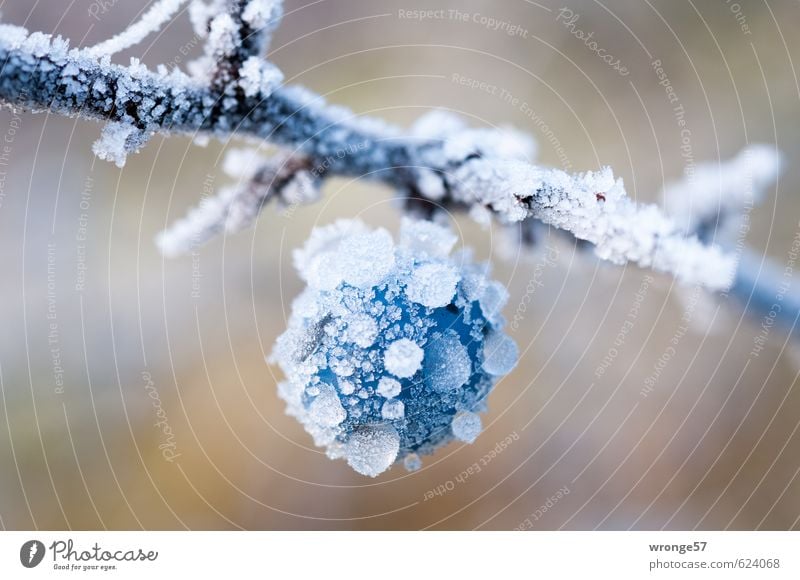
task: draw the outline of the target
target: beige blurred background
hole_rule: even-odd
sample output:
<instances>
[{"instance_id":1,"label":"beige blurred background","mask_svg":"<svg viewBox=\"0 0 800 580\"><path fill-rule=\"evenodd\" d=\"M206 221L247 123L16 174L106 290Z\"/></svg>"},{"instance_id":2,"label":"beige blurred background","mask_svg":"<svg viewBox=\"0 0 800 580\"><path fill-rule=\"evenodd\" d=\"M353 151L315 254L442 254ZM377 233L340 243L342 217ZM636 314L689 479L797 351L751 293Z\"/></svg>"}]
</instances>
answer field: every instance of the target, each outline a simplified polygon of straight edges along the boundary
<instances>
[{"instance_id":1,"label":"beige blurred background","mask_svg":"<svg viewBox=\"0 0 800 580\"><path fill-rule=\"evenodd\" d=\"M219 157L235 141L199 147L184 137L156 138L121 170L91 156L99 125L59 117L1 112L0 134L12 144L0 191L0 391L0 523L6 529L515 529L784 529L800 527L800 392L796 389L800 351L777 326L759 356L750 354L761 325L729 300L682 292L666 277L605 265L554 237L542 240L538 251L505 261L498 255L498 230L483 231L462 215L455 221L463 238L509 287L508 319L528 295L529 305L513 335L522 350L520 364L491 394L484 432L473 445L451 444L410 475L399 466L371 481L319 453L301 427L285 415L275 387L280 371L263 360L284 327L288 305L302 287L291 267L291 249L302 243L313 226L354 215L396 231L400 216L388 190L373 184L329 181L323 202L282 215L267 208L256 230L213 242L186 259L162 260L152 241L155 234L225 179ZM794 60L800 55L797 2L583 1L323 1L287 3L287 15L273 42L272 57L292 83L300 83L358 111L407 125L428 109L441 106L467 115L476 126L511 123L538 139L541 162L577 171L611 165L639 201L656 201L663 182L679 177L686 164L675 116L650 62L660 59L686 112L693 162L729 158L748 142L778 143L789 162L777 188L754 213L748 245L782 263L799 228L797 123L800 89ZM4 20L92 45L126 27L147 4L144 0L99 4L86 0L6 0L0 4ZM184 16L129 53L150 64L182 65L201 49ZM565 26L563 7L580 17L572 22L627 68L627 76L607 65ZM636 303L637 291L644 298L623 343L613 344ZM444 17L422 21L406 15L416 9L444 10ZM618 350L603 375L595 374L612 347ZM497 89L469 88L457 80L475 80ZM510 435L512 444L480 462ZM658 375L651 393L641 394L647 380ZM674 354L665 365L658 362L676 341ZM688 303L690 330L681 330Z\"/></svg>"}]
</instances>

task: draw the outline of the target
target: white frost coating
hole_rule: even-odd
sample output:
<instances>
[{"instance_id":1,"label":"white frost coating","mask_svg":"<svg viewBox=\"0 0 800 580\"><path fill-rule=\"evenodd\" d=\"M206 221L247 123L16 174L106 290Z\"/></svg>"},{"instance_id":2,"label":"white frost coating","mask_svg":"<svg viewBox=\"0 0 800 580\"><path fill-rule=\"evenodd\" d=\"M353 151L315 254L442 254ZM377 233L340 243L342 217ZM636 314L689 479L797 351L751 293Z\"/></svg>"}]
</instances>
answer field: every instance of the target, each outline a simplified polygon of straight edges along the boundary
<instances>
[{"instance_id":1,"label":"white frost coating","mask_svg":"<svg viewBox=\"0 0 800 580\"><path fill-rule=\"evenodd\" d=\"M350 435L345 445L344 453L348 465L360 474L371 477L375 477L390 467L394 462L398 454L400 441L399 436L395 428L390 425L374 425L360 428Z\"/></svg>"},{"instance_id":2,"label":"white frost coating","mask_svg":"<svg viewBox=\"0 0 800 580\"><path fill-rule=\"evenodd\" d=\"M501 312L508 300L509 294L504 285L496 281L491 281L483 287L480 294L479 303L483 312L490 320L494 322L498 321Z\"/></svg>"},{"instance_id":3,"label":"white frost coating","mask_svg":"<svg viewBox=\"0 0 800 580\"><path fill-rule=\"evenodd\" d=\"M427 199L435 201L441 200L446 194L446 190L444 182L440 174L434 171L424 168L417 168L417 186L420 194Z\"/></svg>"},{"instance_id":4,"label":"white frost coating","mask_svg":"<svg viewBox=\"0 0 800 580\"><path fill-rule=\"evenodd\" d=\"M484 356L483 369L490 374L497 376L505 375L511 371L516 365L518 358L518 349L515 342L509 336L502 333L492 332L487 338L484 344L483 352Z\"/></svg>"},{"instance_id":5,"label":"white frost coating","mask_svg":"<svg viewBox=\"0 0 800 580\"><path fill-rule=\"evenodd\" d=\"M479 155L485 158L491 158L524 161L530 162L536 152L536 145L534 140L528 135L509 127L500 128L482 128L466 129L452 134L446 139L443 150L444 157L449 161L460 162L472 155Z\"/></svg>"},{"instance_id":6,"label":"white frost coating","mask_svg":"<svg viewBox=\"0 0 800 580\"><path fill-rule=\"evenodd\" d=\"M151 7L138 21L121 33L88 49L91 56L109 56L136 45L152 33L157 31L176 14L179 9L187 0L158 0Z\"/></svg>"},{"instance_id":7,"label":"white frost coating","mask_svg":"<svg viewBox=\"0 0 800 580\"><path fill-rule=\"evenodd\" d=\"M459 412L454 418L451 426L453 434L456 438L467 443L473 443L482 430L481 418L476 413L468 412Z\"/></svg>"},{"instance_id":8,"label":"white frost coating","mask_svg":"<svg viewBox=\"0 0 800 580\"><path fill-rule=\"evenodd\" d=\"M394 342L386 349L384 360L384 364L387 371L399 378L408 378L413 376L420 368L424 355L424 351L416 344L412 341L404 338Z\"/></svg>"},{"instance_id":9,"label":"white frost coating","mask_svg":"<svg viewBox=\"0 0 800 580\"><path fill-rule=\"evenodd\" d=\"M256 171L266 160L266 158L259 149L254 147L250 148L234 147L227 151L223 160L222 169L227 175L233 178L243 180L249 180L254 175Z\"/></svg>"},{"instance_id":10,"label":"white frost coating","mask_svg":"<svg viewBox=\"0 0 800 580\"><path fill-rule=\"evenodd\" d=\"M326 419L319 420L304 407L302 401L304 388L291 381L285 381L278 384L278 394L287 404L286 413L296 418L302 423L306 430L312 437L316 445L323 446L333 442L337 431L337 426L326 426L336 420L336 411L326 415ZM328 411L330 407L326 408L321 405L323 411Z\"/></svg>"},{"instance_id":11,"label":"white frost coating","mask_svg":"<svg viewBox=\"0 0 800 580\"><path fill-rule=\"evenodd\" d=\"M314 203L320 199L321 195L321 191L319 187L319 180L309 171L298 171L285 183L280 192L281 199L284 204L295 205L302 205Z\"/></svg>"},{"instance_id":12,"label":"white frost coating","mask_svg":"<svg viewBox=\"0 0 800 580\"><path fill-rule=\"evenodd\" d=\"M443 335L435 338L426 346L423 367L423 374L426 385L435 391L440 392L452 391L461 387L468 381L472 373L472 363L466 348L459 339L457 333L449 331Z\"/></svg>"},{"instance_id":13,"label":"white frost coating","mask_svg":"<svg viewBox=\"0 0 800 580\"><path fill-rule=\"evenodd\" d=\"M225 197L231 196L235 190L231 188L223 188L215 198L207 198L202 201L184 217L173 223L170 228L159 233L156 237L156 244L163 255L167 257L174 257L188 252L205 240L213 238L219 231L227 213L227 205L221 200Z\"/></svg>"},{"instance_id":14,"label":"white frost coating","mask_svg":"<svg viewBox=\"0 0 800 580\"><path fill-rule=\"evenodd\" d=\"M264 98L268 97L283 81L283 73L274 65L256 56L252 56L244 61L240 70L240 75L239 84L246 96L250 97L260 95Z\"/></svg>"},{"instance_id":15,"label":"white frost coating","mask_svg":"<svg viewBox=\"0 0 800 580\"><path fill-rule=\"evenodd\" d=\"M437 308L449 304L455 293L460 276L457 270L448 264L436 263L428 263L417 267L413 272L407 283L406 292L409 299L430 308Z\"/></svg>"},{"instance_id":16,"label":"white frost coating","mask_svg":"<svg viewBox=\"0 0 800 580\"><path fill-rule=\"evenodd\" d=\"M340 392L345 395L352 395L355 391L355 386L352 382L344 380L339 380L338 383Z\"/></svg>"},{"instance_id":17,"label":"white frost coating","mask_svg":"<svg viewBox=\"0 0 800 580\"><path fill-rule=\"evenodd\" d=\"M441 109L435 109L419 117L411 127L411 134L415 137L423 139L442 139L466 128L465 120L460 116Z\"/></svg>"},{"instance_id":18,"label":"white frost coating","mask_svg":"<svg viewBox=\"0 0 800 580\"><path fill-rule=\"evenodd\" d=\"M93 144L93 151L98 158L113 162L120 168L125 165L128 153L138 151L146 140L144 133L130 123L108 122L102 130L100 139Z\"/></svg>"},{"instance_id":19,"label":"white frost coating","mask_svg":"<svg viewBox=\"0 0 800 580\"><path fill-rule=\"evenodd\" d=\"M382 405L381 412L383 418L389 420L401 419L404 415L405 409L403 402L395 399L388 400Z\"/></svg>"},{"instance_id":20,"label":"white frost coating","mask_svg":"<svg viewBox=\"0 0 800 580\"><path fill-rule=\"evenodd\" d=\"M199 38L206 38L208 34L208 25L211 19L225 8L224 0L211 0L209 4L201 0L192 0L188 8L189 18L195 33Z\"/></svg>"},{"instance_id":21,"label":"white frost coating","mask_svg":"<svg viewBox=\"0 0 800 580\"><path fill-rule=\"evenodd\" d=\"M367 348L373 344L378 334L378 328L374 319L366 313L352 315L347 320L347 327L343 338L348 342L351 342L363 348Z\"/></svg>"},{"instance_id":22,"label":"white frost coating","mask_svg":"<svg viewBox=\"0 0 800 580\"><path fill-rule=\"evenodd\" d=\"M491 225L492 219L492 215L488 208L478 205L473 205L468 211L468 215L472 220L486 230Z\"/></svg>"},{"instance_id":23,"label":"white frost coating","mask_svg":"<svg viewBox=\"0 0 800 580\"><path fill-rule=\"evenodd\" d=\"M630 261L660 271L671 273L687 285L697 283L712 289L724 290L733 282L735 259L717 247L704 245L694 238L686 238L682 230L654 205L639 206L626 197L621 180L615 180L610 169L573 175L554 169L543 169L520 162L478 159L467 162L458 169L452 182L455 198L469 204L478 203L492 208L503 222L510 223L533 217L595 244L595 252L601 258L620 264Z\"/></svg>"},{"instance_id":24,"label":"white frost coating","mask_svg":"<svg viewBox=\"0 0 800 580\"><path fill-rule=\"evenodd\" d=\"M294 263L301 277L314 287L321 289L333 289L343 282L358 287L366 288L377 284L391 271L395 263L394 244L390 234L384 228L370 232L359 220L340 220L331 225L315 229L304 247L294 252Z\"/></svg>"},{"instance_id":25,"label":"white frost coating","mask_svg":"<svg viewBox=\"0 0 800 580\"><path fill-rule=\"evenodd\" d=\"M216 16L211 20L208 37L208 52L218 58L226 57L232 54L236 49L240 42L239 33L238 29L231 15L227 13L223 13Z\"/></svg>"},{"instance_id":26,"label":"white frost coating","mask_svg":"<svg viewBox=\"0 0 800 580\"><path fill-rule=\"evenodd\" d=\"M336 266L341 270L341 276L343 281L355 287L365 288L377 285L395 266L394 243L390 234L387 230L380 228L372 232L348 237L341 245L340 250L341 254L339 262Z\"/></svg>"},{"instance_id":27,"label":"white frost coating","mask_svg":"<svg viewBox=\"0 0 800 580\"><path fill-rule=\"evenodd\" d=\"M393 398L400 394L401 390L401 386L400 382L389 377L382 377L379 381L377 389L377 393L382 396L388 398Z\"/></svg>"},{"instance_id":28,"label":"white frost coating","mask_svg":"<svg viewBox=\"0 0 800 580\"><path fill-rule=\"evenodd\" d=\"M242 19L249 24L252 28L265 31L270 32L276 29L280 23L283 13L283 9L282 2L277 0L250 0L242 14Z\"/></svg>"},{"instance_id":29,"label":"white frost coating","mask_svg":"<svg viewBox=\"0 0 800 580\"><path fill-rule=\"evenodd\" d=\"M23 27L9 24L0 24L0 37L9 48L16 49L20 48L29 36L29 33L27 29Z\"/></svg>"},{"instance_id":30,"label":"white frost coating","mask_svg":"<svg viewBox=\"0 0 800 580\"><path fill-rule=\"evenodd\" d=\"M367 233L368 229L362 221L354 219L350 220L342 219L331 224L313 229L309 238L302 248L294 250L293 255L294 265L302 279L311 284L311 279L316 277L316 271L321 267L320 263L337 247L345 237L354 234Z\"/></svg>"},{"instance_id":31,"label":"white frost coating","mask_svg":"<svg viewBox=\"0 0 800 580\"><path fill-rule=\"evenodd\" d=\"M697 165L692 173L680 180L665 186L662 194L666 210L685 231L694 232L704 222L710 222L711 227L716 225L716 217L737 212L760 203L769 187L774 184L781 171L781 156L774 145L755 144L747 147L730 160L719 163L706 163Z\"/></svg>"},{"instance_id":32,"label":"white frost coating","mask_svg":"<svg viewBox=\"0 0 800 580\"><path fill-rule=\"evenodd\" d=\"M443 258L449 255L457 240L456 236L451 229L427 220L419 220L403 217L401 224L400 237L400 245L409 249L416 254L424 254L432 257Z\"/></svg>"},{"instance_id":33,"label":"white frost coating","mask_svg":"<svg viewBox=\"0 0 800 580\"><path fill-rule=\"evenodd\" d=\"M340 424L346 417L346 413L333 387L323 383L319 388L319 393L309 406L308 414L311 419L322 427L334 427Z\"/></svg>"}]
</instances>

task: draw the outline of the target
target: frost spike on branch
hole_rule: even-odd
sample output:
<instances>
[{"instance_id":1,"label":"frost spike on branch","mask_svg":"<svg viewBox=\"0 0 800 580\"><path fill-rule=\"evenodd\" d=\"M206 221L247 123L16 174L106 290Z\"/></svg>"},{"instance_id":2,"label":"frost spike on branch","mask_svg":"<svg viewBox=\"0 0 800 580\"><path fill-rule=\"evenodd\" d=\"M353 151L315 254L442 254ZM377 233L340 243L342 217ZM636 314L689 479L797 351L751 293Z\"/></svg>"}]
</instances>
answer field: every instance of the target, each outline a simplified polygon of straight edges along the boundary
<instances>
[{"instance_id":1,"label":"frost spike on branch","mask_svg":"<svg viewBox=\"0 0 800 580\"><path fill-rule=\"evenodd\" d=\"M234 233L246 229L254 223L264 204L273 199L286 206L313 202L319 198L318 177L313 174L306 158L281 152L264 160L256 151L234 149L228 153L224 164L226 173L241 180L237 186L222 187L215 196L202 200L200 204L157 236L157 244L165 256L176 256L189 252L223 232Z\"/></svg>"},{"instance_id":2,"label":"frost spike on branch","mask_svg":"<svg viewBox=\"0 0 800 580\"><path fill-rule=\"evenodd\" d=\"M157 0L141 18L121 33L89 49L90 54L97 57L109 56L127 49L139 43L152 33L158 30L173 17L187 0Z\"/></svg>"},{"instance_id":3,"label":"frost spike on branch","mask_svg":"<svg viewBox=\"0 0 800 580\"><path fill-rule=\"evenodd\" d=\"M781 171L781 156L775 145L759 144L750 144L732 158L718 163L707 163L699 164L681 179L666 185L662 192L666 212L686 231L697 233L703 240L708 233L722 228L729 219L758 205L766 195L768 189L774 185Z\"/></svg>"},{"instance_id":4,"label":"frost spike on branch","mask_svg":"<svg viewBox=\"0 0 800 580\"><path fill-rule=\"evenodd\" d=\"M640 208L623 197L621 185L613 179L609 170L573 176L528 165L521 160L532 146L515 132L465 128L448 120L449 138L426 138L406 133L374 119L354 119L349 111L325 104L319 96L299 88L275 88L275 77L265 60L253 64L271 28L263 15L280 4L269 0L212 0L211 5L193 0L193 24L208 23L206 57L222 56L216 73L190 78L178 71L153 73L135 61L129 68L111 64L107 56L100 60L85 50L68 50L67 41L14 27L0 26L0 100L7 104L110 122L94 151L122 165L126 153L139 149L151 133L205 133L227 138L234 132L264 139L305 156L312 168L324 168L325 175L370 175L399 189L402 195L459 209L485 208L506 223L535 217L597 244L601 256L617 262L629 260L672 273L687 282L700 282L714 289L725 288L731 281L733 263L718 250L679 237L677 228L652 206ZM589 193L586 179L607 184L609 188ZM261 25L265 32L250 34L247 28ZM647 227L625 225L641 220ZM197 16L205 7L207 20Z\"/></svg>"}]
</instances>

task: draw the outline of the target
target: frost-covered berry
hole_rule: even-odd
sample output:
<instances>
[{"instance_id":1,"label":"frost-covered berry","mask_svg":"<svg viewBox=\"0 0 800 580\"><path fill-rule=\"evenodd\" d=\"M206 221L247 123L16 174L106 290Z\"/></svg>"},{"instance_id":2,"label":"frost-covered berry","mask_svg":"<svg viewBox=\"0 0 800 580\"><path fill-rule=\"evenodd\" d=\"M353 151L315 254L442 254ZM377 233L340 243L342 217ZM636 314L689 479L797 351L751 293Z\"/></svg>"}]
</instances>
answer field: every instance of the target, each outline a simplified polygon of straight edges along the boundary
<instances>
[{"instance_id":1,"label":"frost-covered berry","mask_svg":"<svg viewBox=\"0 0 800 580\"><path fill-rule=\"evenodd\" d=\"M294 302L288 330L278 338L273 355L288 379L279 385L279 395L287 402L287 413L296 417L331 458L344 458L355 471L374 478L399 460L410 470L420 469L420 457L455 439L472 443L481 431L479 412L485 410L485 399L498 378L513 369L517 359L517 345L501 330L504 322L500 312L508 296L502 284L487 279L487 266L474 264L468 252L461 252L456 259L449 255L457 239L449 229L431 222L404 219L398 245L385 229L371 230L358 220L343 220L315 230L306 244L294 254L295 267L308 286Z\"/></svg>"}]
</instances>

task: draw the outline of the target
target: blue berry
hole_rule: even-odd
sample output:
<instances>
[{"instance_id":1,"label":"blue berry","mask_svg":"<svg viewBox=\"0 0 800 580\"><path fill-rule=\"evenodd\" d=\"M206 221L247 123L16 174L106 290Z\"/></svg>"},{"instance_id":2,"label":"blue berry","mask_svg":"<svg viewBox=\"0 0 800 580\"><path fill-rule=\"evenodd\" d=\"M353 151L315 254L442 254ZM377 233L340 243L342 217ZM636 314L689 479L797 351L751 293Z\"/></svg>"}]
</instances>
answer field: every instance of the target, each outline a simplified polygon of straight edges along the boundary
<instances>
[{"instance_id":1,"label":"blue berry","mask_svg":"<svg viewBox=\"0 0 800 580\"><path fill-rule=\"evenodd\" d=\"M472 443L482 429L478 413L485 410L485 400L498 378L512 370L518 354L515 342L502 332L504 322L500 312L508 296L504 286L487 278L487 266L476 265L467 251L449 256L457 238L449 229L431 222L404 219L398 245L385 229L371 230L358 220L343 220L315 230L303 248L294 252L295 267L308 286L294 302L288 328L278 339L273 355L288 379L279 385L279 394L287 402L287 412L298 419L331 458L344 458L355 471L373 478L401 460L410 471L421 467L419 456L429 454L454 439Z\"/></svg>"}]
</instances>

